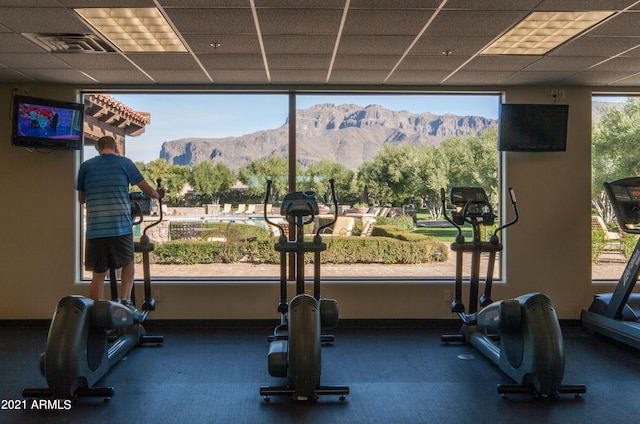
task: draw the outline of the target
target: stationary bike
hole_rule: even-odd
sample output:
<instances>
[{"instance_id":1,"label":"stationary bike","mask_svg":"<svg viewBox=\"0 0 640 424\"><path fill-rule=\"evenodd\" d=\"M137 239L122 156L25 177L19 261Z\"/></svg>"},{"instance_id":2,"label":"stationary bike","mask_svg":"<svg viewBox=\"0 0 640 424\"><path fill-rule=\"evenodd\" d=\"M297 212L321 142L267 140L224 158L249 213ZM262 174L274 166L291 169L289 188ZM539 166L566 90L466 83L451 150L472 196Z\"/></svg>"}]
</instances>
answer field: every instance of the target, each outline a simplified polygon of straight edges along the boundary
<instances>
[{"instance_id":1,"label":"stationary bike","mask_svg":"<svg viewBox=\"0 0 640 424\"><path fill-rule=\"evenodd\" d=\"M515 394L529 394L535 397L546 397L557 399L561 393L572 393L578 395L586 392L586 387L581 385L561 386L565 364L563 338L554 308L549 297L540 293L531 293L512 299L495 302L491 301L491 293L496 253L503 249L498 233L517 222L518 212L514 191L509 189L511 201L515 214L514 219L497 228L488 241L482 241L481 228L493 225L496 217L493 212L485 191L479 187L452 187L450 194L450 200L454 207L449 218L446 213L445 191L441 188L442 208L446 219L457 228L458 234L451 248L456 254L456 269L455 294L451 310L460 316L463 322L459 334L441 336L444 343L460 342L471 344L489 359L518 384L496 386L500 395ZM469 282L469 310L466 314L462 299L462 264L465 251L471 253L471 268ZM482 310L478 311L479 279L481 254L488 254L487 274L484 293L479 300ZM470 224L472 228L472 241L466 241L461 229L464 224Z\"/></svg>"},{"instance_id":2,"label":"stationary bike","mask_svg":"<svg viewBox=\"0 0 640 424\"><path fill-rule=\"evenodd\" d=\"M159 219L145 228L139 242L135 242L134 250L143 254L144 286L145 297L140 315L134 316L131 310L117 301L117 292L115 270L110 271L112 300L93 300L86 297L74 295L64 297L58 303L49 330L45 352L40 355L40 371L46 378L48 388L23 389L23 397L38 398L76 399L82 397L102 397L108 399L114 395L114 387L93 387L114 365L138 345L147 344L160 345L164 340L163 336L147 336L142 323L150 312L155 310L155 301L151 295L149 255L155 247L147 234L148 230L163 220L161 199L159 205ZM132 214L139 212L140 220L135 220L134 225L142 223L142 210L137 202L132 202ZM136 300L132 289L132 302Z\"/></svg>"},{"instance_id":3,"label":"stationary bike","mask_svg":"<svg viewBox=\"0 0 640 424\"><path fill-rule=\"evenodd\" d=\"M319 226L312 241L304 241L304 225L314 222L314 217L320 213L314 191L291 192L286 194L282 202L280 213L286 217L286 225L291 224L295 229L295 239L288 241L285 227L270 220L267 214L267 204L270 197L272 181L268 181L266 189L264 215L266 222L281 229L279 239L274 248L280 252L280 299L277 310L281 315L281 320L270 339L268 362L269 374L274 377L288 377L288 384L280 386L260 387L260 393L268 403L270 396L291 396L294 401L316 402L318 395L338 395L342 401L349 392L349 386L320 386L321 362L321 344L333 341L333 335L322 335L320 331L336 328L338 321L338 305L336 300L320 298L320 253L327 248L320 235L322 230L334 224L337 219L337 198L333 178L330 182L335 211L333 220L325 225ZM314 295L305 294L304 281L304 257L307 252L314 253L314 275L313 279ZM296 295L289 304L287 293L287 258L290 254L295 258L296 268Z\"/></svg>"}]
</instances>

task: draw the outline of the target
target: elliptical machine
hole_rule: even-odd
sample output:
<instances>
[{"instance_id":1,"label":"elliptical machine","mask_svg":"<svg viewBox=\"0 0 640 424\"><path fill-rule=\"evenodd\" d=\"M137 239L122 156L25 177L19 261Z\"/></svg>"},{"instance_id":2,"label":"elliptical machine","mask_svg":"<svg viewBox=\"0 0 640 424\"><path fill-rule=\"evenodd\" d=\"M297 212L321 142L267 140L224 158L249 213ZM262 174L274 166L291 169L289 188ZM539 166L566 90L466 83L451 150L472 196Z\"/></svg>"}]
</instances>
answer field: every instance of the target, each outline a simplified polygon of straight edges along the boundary
<instances>
[{"instance_id":1,"label":"elliptical machine","mask_svg":"<svg viewBox=\"0 0 640 424\"><path fill-rule=\"evenodd\" d=\"M321 344L334 341L333 335L322 335L320 331L336 328L338 321L338 304L336 300L320 298L320 253L326 249L326 245L322 240L321 231L336 222L338 206L334 180L330 179L330 183L335 211L333 220L325 225L319 226L312 241L304 241L304 225L314 222L314 217L320 213L314 191L291 192L286 194L282 202L280 213L286 217L286 225L291 224L295 230L295 238L288 240L285 227L270 220L267 214L267 205L270 197L272 181L267 181L264 212L265 222L280 229L279 239L274 248L280 252L280 299L277 310L281 315L281 321L269 338L268 369L272 377L288 377L288 385L261 387L259 392L267 403L271 396L291 396L294 402L315 402L319 395L338 395L342 401L349 392L348 386L320 386L321 362ZM287 258L290 254L294 257L296 265L296 295L289 304L287 293ZM305 294L304 267L305 253L312 252L314 256L313 296Z\"/></svg>"},{"instance_id":2,"label":"elliptical machine","mask_svg":"<svg viewBox=\"0 0 640 424\"><path fill-rule=\"evenodd\" d=\"M46 379L49 388L29 388L23 390L22 397L35 398L77 399L81 397L101 397L108 399L114 395L114 387L93 387L114 365L138 345L147 344L161 345L164 340L164 336L148 336L142 324L150 312L155 310L155 301L151 295L149 253L156 249L147 234L148 230L162 221L163 217L161 200L159 200L159 219L145 228L139 242L134 242L134 251L143 254L144 291L145 295L141 315L136 317L131 310L118 301L115 269L110 270L111 290L112 300L93 300L84 296L73 295L62 298L57 304L49 330L45 352L40 355L40 370ZM135 226L143 221L143 210L137 202L132 202L132 214L139 215L139 220L134 221ZM134 289L131 300L135 303Z\"/></svg>"},{"instance_id":3,"label":"elliptical machine","mask_svg":"<svg viewBox=\"0 0 640 424\"><path fill-rule=\"evenodd\" d=\"M549 297L540 293L531 293L512 299L495 302L491 301L491 293L496 253L502 250L503 246L497 234L518 221L518 212L514 190L508 190L515 215L514 219L497 228L487 242L482 240L481 227L493 226L496 217L484 190L479 187L452 187L450 194L450 201L454 207L449 218L446 213L445 191L441 188L442 209L446 219L457 228L458 234L451 248L456 254L455 296L451 308L453 313L457 313L463 321L459 334L441 336L443 343L461 342L471 344L489 359L518 384L496 386L500 395L515 394L530 394L536 398L543 397L558 399L561 393L581 394L586 392L586 387L582 385L561 386L565 364L563 338L554 308ZM472 260L469 282L469 310L466 314L462 300L462 264L465 251L471 253ZM485 279L484 293L479 300L482 310L478 311L479 278L481 254L488 254L487 275ZM472 241L466 241L461 229L464 224L472 225Z\"/></svg>"}]
</instances>

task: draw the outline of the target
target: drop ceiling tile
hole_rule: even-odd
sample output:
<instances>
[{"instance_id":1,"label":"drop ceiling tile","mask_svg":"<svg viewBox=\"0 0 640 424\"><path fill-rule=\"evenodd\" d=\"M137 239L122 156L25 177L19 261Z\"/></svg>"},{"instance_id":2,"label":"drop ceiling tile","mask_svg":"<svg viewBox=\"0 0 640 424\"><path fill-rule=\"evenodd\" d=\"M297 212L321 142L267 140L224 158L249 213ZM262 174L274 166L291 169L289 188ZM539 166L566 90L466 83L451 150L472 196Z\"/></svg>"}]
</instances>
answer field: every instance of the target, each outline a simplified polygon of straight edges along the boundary
<instances>
[{"instance_id":1,"label":"drop ceiling tile","mask_svg":"<svg viewBox=\"0 0 640 424\"><path fill-rule=\"evenodd\" d=\"M33 69L16 69L20 72L30 77L39 82L46 82L67 83L71 84L76 83L92 83L96 82L79 71L72 69Z\"/></svg>"},{"instance_id":2,"label":"drop ceiling tile","mask_svg":"<svg viewBox=\"0 0 640 424\"><path fill-rule=\"evenodd\" d=\"M75 68L82 69L109 69L134 70L135 66L124 57L118 53L58 53L52 55L54 56Z\"/></svg>"},{"instance_id":3,"label":"drop ceiling tile","mask_svg":"<svg viewBox=\"0 0 640 424\"><path fill-rule=\"evenodd\" d=\"M269 83L266 72L263 70L212 70L210 73L215 83L229 83L236 84L234 83L251 84L265 84Z\"/></svg>"},{"instance_id":4,"label":"drop ceiling tile","mask_svg":"<svg viewBox=\"0 0 640 424\"><path fill-rule=\"evenodd\" d=\"M340 41L338 49L338 54L347 55L369 54L392 55L402 55L409 48L415 37L405 36L384 36L344 35Z\"/></svg>"},{"instance_id":5,"label":"drop ceiling tile","mask_svg":"<svg viewBox=\"0 0 640 424\"><path fill-rule=\"evenodd\" d=\"M362 54L360 55L337 55L334 62L333 69L336 70L383 70L390 71L402 57L399 55L381 55L377 54L373 55L368 55Z\"/></svg>"},{"instance_id":6,"label":"drop ceiling tile","mask_svg":"<svg viewBox=\"0 0 640 424\"><path fill-rule=\"evenodd\" d=\"M127 56L138 66L146 70L162 69L189 70L201 69L197 63L189 53L164 53L160 54L146 53L134 53Z\"/></svg>"},{"instance_id":7,"label":"drop ceiling tile","mask_svg":"<svg viewBox=\"0 0 640 424\"><path fill-rule=\"evenodd\" d=\"M441 81L451 72L447 71L429 70L421 72L409 71L405 71L397 70L387 80L387 84L407 84L430 85L439 85Z\"/></svg>"},{"instance_id":8,"label":"drop ceiling tile","mask_svg":"<svg viewBox=\"0 0 640 424\"><path fill-rule=\"evenodd\" d=\"M484 49L493 39L493 37L481 36L450 36L428 35L423 35L416 43L410 51L411 54L440 54L444 51L450 51L454 54L468 55L477 53Z\"/></svg>"},{"instance_id":9,"label":"drop ceiling tile","mask_svg":"<svg viewBox=\"0 0 640 424\"><path fill-rule=\"evenodd\" d=\"M465 55L456 55L446 56L440 54L436 55L407 55L397 68L398 71L414 71L437 70L448 71L450 72L456 69L469 59L469 56Z\"/></svg>"},{"instance_id":10,"label":"drop ceiling tile","mask_svg":"<svg viewBox=\"0 0 640 424\"><path fill-rule=\"evenodd\" d=\"M40 32L41 33L90 33L91 31L84 23L84 21L74 12L67 9L56 7L3 7L0 16L0 24L18 33Z\"/></svg>"},{"instance_id":11,"label":"drop ceiling tile","mask_svg":"<svg viewBox=\"0 0 640 424\"><path fill-rule=\"evenodd\" d=\"M249 70L257 70L264 69L264 63L261 55L237 54L205 54L197 56L203 66L207 69L224 70L240 69Z\"/></svg>"},{"instance_id":12,"label":"drop ceiling tile","mask_svg":"<svg viewBox=\"0 0 640 424\"><path fill-rule=\"evenodd\" d=\"M558 47L550 52L548 56L561 56L578 57L582 56L609 57L618 54L635 47L640 46L640 37L607 37L585 36L570 41Z\"/></svg>"},{"instance_id":13,"label":"drop ceiling tile","mask_svg":"<svg viewBox=\"0 0 640 424\"><path fill-rule=\"evenodd\" d=\"M307 55L303 54L291 55L283 55L277 54L275 55L268 55L267 59L269 68L271 70L292 70L296 69L305 70L323 70L325 73L328 69L331 61L331 55Z\"/></svg>"},{"instance_id":14,"label":"drop ceiling tile","mask_svg":"<svg viewBox=\"0 0 640 424\"><path fill-rule=\"evenodd\" d=\"M185 34L184 38L189 47L191 52L198 54L212 54L216 53L225 54L261 54L258 36L254 34L213 34L209 35L195 34ZM218 43L221 45L216 49L212 44Z\"/></svg>"},{"instance_id":15,"label":"drop ceiling tile","mask_svg":"<svg viewBox=\"0 0 640 424\"><path fill-rule=\"evenodd\" d=\"M54 56L43 53L40 54L24 53L25 54L17 53L0 54L0 63L11 68L22 68L26 69L31 68L44 68L48 69L55 68L71 68L68 64L58 59Z\"/></svg>"},{"instance_id":16,"label":"drop ceiling tile","mask_svg":"<svg viewBox=\"0 0 640 424\"><path fill-rule=\"evenodd\" d=\"M267 55L274 54L304 54L331 55L334 48L334 44L336 40L335 36L329 35L284 35L268 34L263 36L265 51Z\"/></svg>"},{"instance_id":17,"label":"drop ceiling tile","mask_svg":"<svg viewBox=\"0 0 640 424\"><path fill-rule=\"evenodd\" d=\"M156 83L162 84L163 83L210 83L211 81L202 70L178 70L172 69L170 70L153 70L146 72L152 77Z\"/></svg>"},{"instance_id":18,"label":"drop ceiling tile","mask_svg":"<svg viewBox=\"0 0 640 424\"><path fill-rule=\"evenodd\" d=\"M176 27L181 34L248 34L256 32L253 16L251 10L247 8L178 8L174 9L166 9L167 16Z\"/></svg>"},{"instance_id":19,"label":"drop ceiling tile","mask_svg":"<svg viewBox=\"0 0 640 424\"><path fill-rule=\"evenodd\" d=\"M426 29L425 34L445 35L452 36L497 36L524 18L528 13L525 11L492 11L486 10L452 11L446 10L440 12L432 24Z\"/></svg>"},{"instance_id":20,"label":"drop ceiling tile","mask_svg":"<svg viewBox=\"0 0 640 424\"><path fill-rule=\"evenodd\" d=\"M343 34L348 35L365 35L369 34L382 35L407 35L414 36L418 34L432 16L434 12L433 10L415 10L393 9L368 9L362 10L357 9L353 10L349 10L345 24Z\"/></svg>"},{"instance_id":21,"label":"drop ceiling tile","mask_svg":"<svg viewBox=\"0 0 640 424\"><path fill-rule=\"evenodd\" d=\"M342 10L338 9L267 9L259 8L256 13L259 19L261 34L286 34L290 35L299 34L311 35L318 34L329 34L335 36L339 28L342 16Z\"/></svg>"},{"instance_id":22,"label":"drop ceiling tile","mask_svg":"<svg viewBox=\"0 0 640 424\"><path fill-rule=\"evenodd\" d=\"M608 60L589 70L599 72L634 72L640 72L640 57L620 57Z\"/></svg>"},{"instance_id":23,"label":"drop ceiling tile","mask_svg":"<svg viewBox=\"0 0 640 424\"><path fill-rule=\"evenodd\" d=\"M570 71L574 72L585 71L590 67L606 59L606 57L591 56L587 57L575 57L553 56L545 56L534 62L530 65L526 67L526 71L530 71L534 72L538 71L542 72L563 71Z\"/></svg>"}]
</instances>

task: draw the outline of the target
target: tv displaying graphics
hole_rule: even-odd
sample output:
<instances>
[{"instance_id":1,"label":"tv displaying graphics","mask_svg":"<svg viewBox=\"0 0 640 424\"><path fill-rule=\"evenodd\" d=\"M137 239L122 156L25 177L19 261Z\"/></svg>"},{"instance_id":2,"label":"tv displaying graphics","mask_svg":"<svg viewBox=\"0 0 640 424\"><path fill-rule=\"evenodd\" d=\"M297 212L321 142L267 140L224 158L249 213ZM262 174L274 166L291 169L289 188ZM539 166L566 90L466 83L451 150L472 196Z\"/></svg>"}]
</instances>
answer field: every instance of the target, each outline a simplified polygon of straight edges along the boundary
<instances>
[{"instance_id":1,"label":"tv displaying graphics","mask_svg":"<svg viewBox=\"0 0 640 424\"><path fill-rule=\"evenodd\" d=\"M532 152L543 152L566 151L568 114L568 105L528 104L501 104L498 131L498 151Z\"/></svg>"},{"instance_id":2,"label":"tv displaying graphics","mask_svg":"<svg viewBox=\"0 0 640 424\"><path fill-rule=\"evenodd\" d=\"M13 104L13 121L12 142L14 146L24 147L54 149L81 150L83 145L84 104L74 103L16 95Z\"/></svg>"}]
</instances>

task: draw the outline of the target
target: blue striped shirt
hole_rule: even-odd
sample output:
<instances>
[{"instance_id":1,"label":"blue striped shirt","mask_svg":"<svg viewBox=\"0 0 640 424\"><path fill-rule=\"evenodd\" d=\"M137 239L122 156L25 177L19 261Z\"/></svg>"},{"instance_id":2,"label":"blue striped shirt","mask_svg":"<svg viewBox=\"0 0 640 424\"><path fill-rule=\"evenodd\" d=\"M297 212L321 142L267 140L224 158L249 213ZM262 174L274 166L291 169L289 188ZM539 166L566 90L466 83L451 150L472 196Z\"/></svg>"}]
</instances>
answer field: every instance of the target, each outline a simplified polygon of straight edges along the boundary
<instances>
[{"instance_id":1,"label":"blue striped shirt","mask_svg":"<svg viewBox=\"0 0 640 424\"><path fill-rule=\"evenodd\" d=\"M144 178L133 162L129 159L115 154L102 154L88 160L81 164L78 174L76 189L85 193L87 213L87 220L86 235L88 239L119 236L132 233L132 222L129 199L129 185L139 184Z\"/></svg>"}]
</instances>

